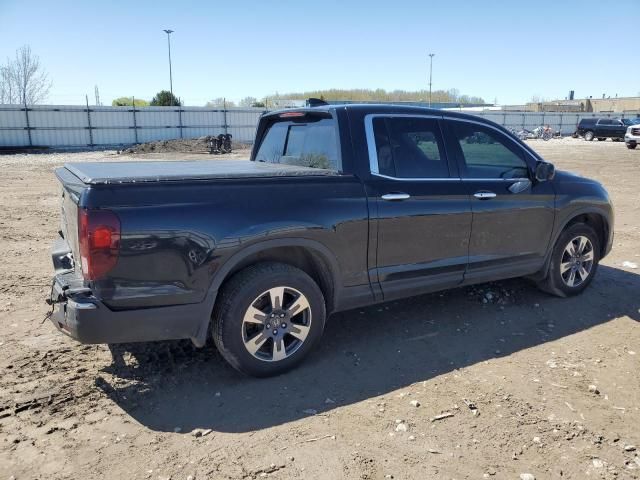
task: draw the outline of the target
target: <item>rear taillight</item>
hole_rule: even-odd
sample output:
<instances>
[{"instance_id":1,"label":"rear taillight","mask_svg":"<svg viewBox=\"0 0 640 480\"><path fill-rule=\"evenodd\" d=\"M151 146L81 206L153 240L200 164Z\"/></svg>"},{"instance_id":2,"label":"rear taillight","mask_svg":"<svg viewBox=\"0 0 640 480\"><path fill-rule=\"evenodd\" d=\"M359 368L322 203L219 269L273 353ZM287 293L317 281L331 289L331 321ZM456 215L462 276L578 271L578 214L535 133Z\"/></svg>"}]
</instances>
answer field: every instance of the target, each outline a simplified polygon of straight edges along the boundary
<instances>
[{"instance_id":1,"label":"rear taillight","mask_svg":"<svg viewBox=\"0 0 640 480\"><path fill-rule=\"evenodd\" d=\"M83 275L88 280L95 280L101 277L114 268L118 259L120 243L120 222L116 214L107 210L100 210L78 209L78 230L80 257Z\"/></svg>"}]
</instances>

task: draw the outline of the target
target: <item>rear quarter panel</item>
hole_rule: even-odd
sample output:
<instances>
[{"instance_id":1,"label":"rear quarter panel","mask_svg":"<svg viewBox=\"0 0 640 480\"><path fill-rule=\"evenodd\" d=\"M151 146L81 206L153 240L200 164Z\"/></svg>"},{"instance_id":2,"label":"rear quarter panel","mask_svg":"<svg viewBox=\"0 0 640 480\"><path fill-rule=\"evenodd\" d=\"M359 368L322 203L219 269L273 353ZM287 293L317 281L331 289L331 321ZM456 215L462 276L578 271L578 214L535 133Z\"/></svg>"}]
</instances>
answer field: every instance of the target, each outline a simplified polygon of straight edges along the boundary
<instances>
[{"instance_id":1,"label":"rear quarter panel","mask_svg":"<svg viewBox=\"0 0 640 480\"><path fill-rule=\"evenodd\" d=\"M107 277L95 282L92 289L110 308L119 309L195 303L204 300L217 273L234 254L259 243L279 239L285 242L299 239L320 244L335 256L334 261L339 269L338 276L345 287L368 284L367 261L368 212L362 184L353 175L326 177L271 178L212 181L174 182L91 186L83 195L80 205L90 208L108 208L120 217L122 231L120 255L116 266Z\"/></svg>"}]
</instances>

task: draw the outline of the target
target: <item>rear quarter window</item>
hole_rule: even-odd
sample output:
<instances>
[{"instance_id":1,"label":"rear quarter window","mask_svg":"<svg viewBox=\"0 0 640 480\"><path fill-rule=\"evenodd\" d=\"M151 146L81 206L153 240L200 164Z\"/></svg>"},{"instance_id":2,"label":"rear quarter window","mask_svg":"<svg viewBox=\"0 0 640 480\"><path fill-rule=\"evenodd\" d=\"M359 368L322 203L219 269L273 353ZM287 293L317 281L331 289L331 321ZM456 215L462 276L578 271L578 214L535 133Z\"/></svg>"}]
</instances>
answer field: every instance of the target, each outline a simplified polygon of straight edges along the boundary
<instances>
[{"instance_id":1,"label":"rear quarter window","mask_svg":"<svg viewBox=\"0 0 640 480\"><path fill-rule=\"evenodd\" d=\"M338 152L338 143L335 120L327 118L320 119L303 117L295 120L276 121L267 128L255 157L255 161L334 170L340 170L340 164Z\"/></svg>"}]
</instances>

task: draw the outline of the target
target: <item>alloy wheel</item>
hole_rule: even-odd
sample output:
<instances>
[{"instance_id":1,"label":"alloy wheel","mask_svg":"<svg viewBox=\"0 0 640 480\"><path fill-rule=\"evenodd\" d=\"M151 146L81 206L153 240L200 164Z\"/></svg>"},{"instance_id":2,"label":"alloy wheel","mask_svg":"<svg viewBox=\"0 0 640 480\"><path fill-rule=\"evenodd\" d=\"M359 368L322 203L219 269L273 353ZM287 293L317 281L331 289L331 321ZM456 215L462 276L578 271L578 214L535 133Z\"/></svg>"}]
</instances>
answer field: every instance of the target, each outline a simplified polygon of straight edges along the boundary
<instances>
[{"instance_id":1,"label":"alloy wheel","mask_svg":"<svg viewBox=\"0 0 640 480\"><path fill-rule=\"evenodd\" d=\"M294 288L283 286L279 286L270 289L259 295L250 305L244 315L242 323L242 335L244 346L251 355L257 359L268 362L278 362L291 356L303 345L309 333L312 319L310 305L304 294Z\"/></svg>"},{"instance_id":2,"label":"alloy wheel","mask_svg":"<svg viewBox=\"0 0 640 480\"><path fill-rule=\"evenodd\" d=\"M568 243L563 252L560 263L560 272L563 282L569 287L577 287L584 283L592 272L594 259L594 250L592 242L585 236L580 235L574 238Z\"/></svg>"}]
</instances>

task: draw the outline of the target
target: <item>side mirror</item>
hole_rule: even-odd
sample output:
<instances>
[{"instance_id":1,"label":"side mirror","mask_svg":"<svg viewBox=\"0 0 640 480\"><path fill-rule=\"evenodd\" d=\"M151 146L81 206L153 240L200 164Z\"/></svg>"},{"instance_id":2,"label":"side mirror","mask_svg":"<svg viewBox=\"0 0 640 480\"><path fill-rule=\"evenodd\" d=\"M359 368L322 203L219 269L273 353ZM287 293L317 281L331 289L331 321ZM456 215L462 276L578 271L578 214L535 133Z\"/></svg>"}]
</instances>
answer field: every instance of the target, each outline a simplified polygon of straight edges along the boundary
<instances>
[{"instance_id":1,"label":"side mirror","mask_svg":"<svg viewBox=\"0 0 640 480\"><path fill-rule=\"evenodd\" d=\"M553 164L545 162L538 162L536 166L535 173L535 177L537 181L541 182L553 179L555 172L555 168Z\"/></svg>"}]
</instances>

